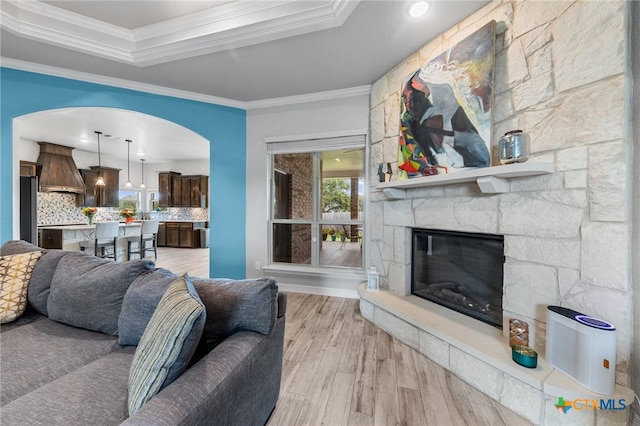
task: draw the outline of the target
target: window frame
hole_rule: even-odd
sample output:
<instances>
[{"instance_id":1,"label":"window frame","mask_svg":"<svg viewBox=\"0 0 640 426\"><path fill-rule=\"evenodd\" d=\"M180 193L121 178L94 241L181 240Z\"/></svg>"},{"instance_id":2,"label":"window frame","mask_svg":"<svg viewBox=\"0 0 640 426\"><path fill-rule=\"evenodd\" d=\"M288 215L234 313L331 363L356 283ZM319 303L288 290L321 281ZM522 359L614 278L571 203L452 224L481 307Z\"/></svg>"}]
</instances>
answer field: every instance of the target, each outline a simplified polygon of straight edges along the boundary
<instances>
[{"instance_id":1,"label":"window frame","mask_svg":"<svg viewBox=\"0 0 640 426\"><path fill-rule=\"evenodd\" d=\"M366 190L368 182L368 166L367 137L366 132L358 132L353 134L311 138L277 138L267 141L268 171L269 175L268 192L269 205L267 215L268 229L267 236L269 267L297 268L306 269L310 271L327 270L336 270L362 272L365 268L366 240L362 241L362 261L360 267L349 267L320 264L320 242L322 238L322 226L331 225L356 225L364 230L366 225ZM343 149L363 149L363 182L365 201L362 208L362 220L351 219L345 220L322 220L321 203L322 182L321 157L322 152L338 150ZM312 210L311 219L275 219L274 209L275 205L275 155L282 154L295 154L298 153L308 153L312 155ZM311 260L309 264L301 263L275 262L273 245L274 237L274 224L297 224L310 225L311 231Z\"/></svg>"}]
</instances>

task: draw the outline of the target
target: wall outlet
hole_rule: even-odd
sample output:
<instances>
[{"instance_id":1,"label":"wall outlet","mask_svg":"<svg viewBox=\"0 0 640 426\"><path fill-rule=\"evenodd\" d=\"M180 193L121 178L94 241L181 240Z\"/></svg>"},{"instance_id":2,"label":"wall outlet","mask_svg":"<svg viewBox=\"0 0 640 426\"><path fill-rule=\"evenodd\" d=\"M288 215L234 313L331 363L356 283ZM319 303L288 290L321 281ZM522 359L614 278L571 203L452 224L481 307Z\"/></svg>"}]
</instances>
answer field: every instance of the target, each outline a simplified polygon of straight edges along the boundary
<instances>
[{"instance_id":1,"label":"wall outlet","mask_svg":"<svg viewBox=\"0 0 640 426\"><path fill-rule=\"evenodd\" d=\"M256 261L254 267L255 265L255 270L260 270L261 268L261 263L260 261Z\"/></svg>"}]
</instances>

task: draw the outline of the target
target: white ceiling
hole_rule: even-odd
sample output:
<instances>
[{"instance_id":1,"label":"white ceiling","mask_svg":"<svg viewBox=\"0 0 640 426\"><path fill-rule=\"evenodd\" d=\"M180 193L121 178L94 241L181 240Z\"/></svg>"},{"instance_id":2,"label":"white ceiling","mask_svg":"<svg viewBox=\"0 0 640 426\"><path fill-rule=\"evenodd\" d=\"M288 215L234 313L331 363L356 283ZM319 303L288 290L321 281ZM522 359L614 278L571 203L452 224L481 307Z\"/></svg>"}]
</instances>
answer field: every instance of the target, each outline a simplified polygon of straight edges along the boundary
<instances>
[{"instance_id":1,"label":"white ceiling","mask_svg":"<svg viewBox=\"0 0 640 426\"><path fill-rule=\"evenodd\" d=\"M127 139L131 140L130 155L132 162L144 158L147 163L157 163L170 161L209 159L209 141L190 130L171 122L152 116L132 111L109 108L96 108L87 107L60 109L34 114L20 119L20 127L21 139L34 142L44 141L71 147L80 151L97 152L97 137L95 130L103 133L100 138L101 154L122 159L127 159Z\"/></svg>"},{"instance_id":2,"label":"white ceiling","mask_svg":"<svg viewBox=\"0 0 640 426\"><path fill-rule=\"evenodd\" d=\"M76 0L70 1L0 0L0 54L4 61L27 62L174 89L240 102L250 108L253 103L269 99L353 88L370 85L422 46L486 4L485 0L460 1L446 0L430 0L430 11L422 18L412 18L407 14L411 1L343 0L226 0L161 0L127 1ZM98 130L136 140L136 136L127 136L127 127L109 130L106 117L104 122L87 123L93 128L73 128L59 138L65 140ZM37 117L21 127L30 140L39 131L28 126L44 127ZM158 153L172 140L154 140ZM153 129L142 129L138 140L150 144L143 134L153 134ZM147 125L142 122L128 127L140 129ZM158 126L151 119L149 125Z\"/></svg>"}]
</instances>

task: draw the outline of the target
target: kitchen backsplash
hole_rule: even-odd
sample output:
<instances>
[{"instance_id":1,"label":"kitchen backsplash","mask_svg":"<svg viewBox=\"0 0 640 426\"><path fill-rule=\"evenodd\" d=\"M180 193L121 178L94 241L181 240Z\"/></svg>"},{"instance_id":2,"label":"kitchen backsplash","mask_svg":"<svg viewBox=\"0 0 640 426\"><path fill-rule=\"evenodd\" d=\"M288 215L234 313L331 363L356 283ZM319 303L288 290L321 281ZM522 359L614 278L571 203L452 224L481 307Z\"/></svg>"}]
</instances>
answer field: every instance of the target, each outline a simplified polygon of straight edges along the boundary
<instances>
[{"instance_id":1,"label":"kitchen backsplash","mask_svg":"<svg viewBox=\"0 0 640 426\"><path fill-rule=\"evenodd\" d=\"M38 206L38 213L37 218L38 226L69 224L88 223L88 218L81 213L81 207L75 207L75 194L38 192L37 200ZM174 220L188 220L209 221L209 212L207 208L179 208L175 207L160 211L139 212L136 219L156 219L165 221ZM94 221L117 220L121 220L118 208L98 208L98 212L94 217Z\"/></svg>"}]
</instances>

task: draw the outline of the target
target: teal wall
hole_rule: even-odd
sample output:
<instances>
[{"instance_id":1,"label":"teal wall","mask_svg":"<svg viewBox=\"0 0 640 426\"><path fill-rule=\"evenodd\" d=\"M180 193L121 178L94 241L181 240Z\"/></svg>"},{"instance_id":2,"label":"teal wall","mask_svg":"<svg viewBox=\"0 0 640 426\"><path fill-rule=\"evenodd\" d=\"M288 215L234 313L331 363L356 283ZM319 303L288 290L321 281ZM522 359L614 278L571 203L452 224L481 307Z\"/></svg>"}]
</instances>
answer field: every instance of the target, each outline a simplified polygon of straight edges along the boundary
<instances>
[{"instance_id":1,"label":"teal wall","mask_svg":"<svg viewBox=\"0 0 640 426\"><path fill-rule=\"evenodd\" d=\"M201 135L210 141L210 224L211 228L210 273L212 277L245 278L246 167L246 114L245 110L172 97L158 95L0 67L0 245L12 238L12 224L14 220L12 212L12 120L23 115L50 109L77 107L109 107L136 111L165 119L183 126Z\"/></svg>"}]
</instances>

